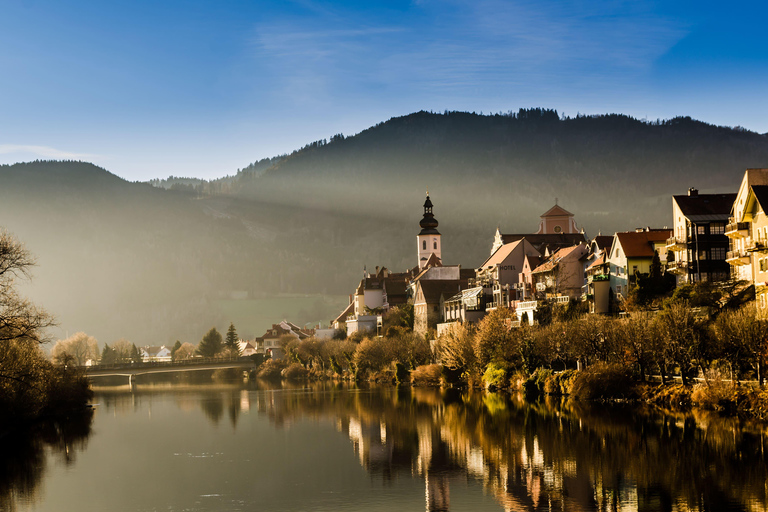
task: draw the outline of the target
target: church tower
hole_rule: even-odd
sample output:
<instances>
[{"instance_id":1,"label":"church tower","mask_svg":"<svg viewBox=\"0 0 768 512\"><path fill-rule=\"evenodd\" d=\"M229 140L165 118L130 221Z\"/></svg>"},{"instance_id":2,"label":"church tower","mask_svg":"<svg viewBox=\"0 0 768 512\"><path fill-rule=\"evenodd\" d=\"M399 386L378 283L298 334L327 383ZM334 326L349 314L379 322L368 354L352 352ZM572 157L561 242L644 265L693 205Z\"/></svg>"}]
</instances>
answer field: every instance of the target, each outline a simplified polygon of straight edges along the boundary
<instances>
[{"instance_id":1,"label":"church tower","mask_svg":"<svg viewBox=\"0 0 768 512\"><path fill-rule=\"evenodd\" d=\"M441 235L437 229L438 223L432 212L433 205L427 192L426 200L424 204L424 212L423 217L420 223L421 230L417 236L418 248L418 265L419 269L423 269L429 266L442 266L441 255Z\"/></svg>"}]
</instances>

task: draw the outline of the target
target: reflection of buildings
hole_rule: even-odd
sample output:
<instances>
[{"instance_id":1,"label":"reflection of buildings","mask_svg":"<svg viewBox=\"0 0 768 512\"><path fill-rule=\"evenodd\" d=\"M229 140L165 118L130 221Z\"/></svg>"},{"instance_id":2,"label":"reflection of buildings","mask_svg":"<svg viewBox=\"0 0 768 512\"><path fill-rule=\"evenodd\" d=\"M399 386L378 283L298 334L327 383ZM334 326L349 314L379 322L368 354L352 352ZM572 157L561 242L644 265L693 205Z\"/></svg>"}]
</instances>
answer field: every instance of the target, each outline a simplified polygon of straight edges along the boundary
<instances>
[{"instance_id":1,"label":"reflection of buildings","mask_svg":"<svg viewBox=\"0 0 768 512\"><path fill-rule=\"evenodd\" d=\"M706 430L686 419L655 416L613 414L601 409L593 411L588 406L556 403L529 403L504 395L461 393L451 390L377 388L354 394L335 388L314 390L310 400L298 400L289 393L259 392L257 408L268 413L279 426L301 416L333 418L339 431L349 438L362 468L388 482L403 478L423 478L426 511L447 511L460 500L462 486L475 481L507 511L609 511L662 512L724 509L726 505L764 503L765 464L761 453L762 437L735 439L732 424L719 433L709 417ZM696 467L706 478L693 477L686 467ZM739 510L767 510L758 506L742 506ZM750 487L737 480L751 480ZM744 472L745 463L752 469Z\"/></svg>"}]
</instances>

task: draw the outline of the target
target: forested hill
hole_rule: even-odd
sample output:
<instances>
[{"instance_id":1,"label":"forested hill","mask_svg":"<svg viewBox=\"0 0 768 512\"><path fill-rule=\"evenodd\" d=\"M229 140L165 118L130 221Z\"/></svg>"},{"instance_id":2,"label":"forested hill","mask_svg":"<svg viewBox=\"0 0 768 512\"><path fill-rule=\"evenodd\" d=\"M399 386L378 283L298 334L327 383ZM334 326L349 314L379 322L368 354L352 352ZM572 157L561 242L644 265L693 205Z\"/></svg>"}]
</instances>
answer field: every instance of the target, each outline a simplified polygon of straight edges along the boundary
<instances>
[{"instance_id":1,"label":"forested hill","mask_svg":"<svg viewBox=\"0 0 768 512\"><path fill-rule=\"evenodd\" d=\"M240 179L240 195L272 201L276 197L289 197L303 205L340 209L352 213L362 210L385 212L394 217L405 211L398 205L417 203L428 186L435 202L435 212L440 220L488 232L500 224L503 231L527 231L537 224L539 215L557 201L577 216L577 222L591 234L648 225L665 225L671 223L671 195L683 193L693 185L703 192L736 190L744 168L768 166L768 136L743 130L714 126L685 117L648 123L622 115L583 116L563 119L553 110L531 109L508 115L480 115L456 112L441 114L420 112L386 121L351 137L335 136L329 141L314 142L279 162L258 179Z\"/></svg>"},{"instance_id":2,"label":"forested hill","mask_svg":"<svg viewBox=\"0 0 768 512\"><path fill-rule=\"evenodd\" d=\"M233 295L264 298L283 293L346 294L367 261L375 261L369 249L334 242L333 229L359 231L373 222L362 216L353 220L337 214L286 205L268 205L224 195L205 196L128 182L92 164L80 162L34 162L0 167L0 226L17 236L38 259L32 283L24 286L24 293L56 316L60 327L56 337L82 330L109 344L124 336L137 345L171 343L178 339L195 343L212 325L225 329L230 322L215 308L219 300ZM325 310L320 306L305 317L291 319L298 322L327 320L338 314L337 307ZM241 332L242 336L259 336L262 332Z\"/></svg>"}]
</instances>

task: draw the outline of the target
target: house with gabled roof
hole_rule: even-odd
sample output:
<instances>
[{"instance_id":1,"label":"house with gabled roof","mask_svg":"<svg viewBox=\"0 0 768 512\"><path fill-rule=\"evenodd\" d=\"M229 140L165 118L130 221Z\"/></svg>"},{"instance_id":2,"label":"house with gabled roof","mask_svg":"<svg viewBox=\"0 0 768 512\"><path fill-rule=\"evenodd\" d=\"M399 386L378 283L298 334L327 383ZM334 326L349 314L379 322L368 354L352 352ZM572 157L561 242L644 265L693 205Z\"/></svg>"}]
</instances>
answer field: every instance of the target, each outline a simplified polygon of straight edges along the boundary
<instances>
[{"instance_id":1,"label":"house with gabled roof","mask_svg":"<svg viewBox=\"0 0 768 512\"><path fill-rule=\"evenodd\" d=\"M172 358L171 350L162 344L161 346L145 346L140 348L140 353L143 362L170 362Z\"/></svg>"},{"instance_id":2,"label":"house with gabled roof","mask_svg":"<svg viewBox=\"0 0 768 512\"><path fill-rule=\"evenodd\" d=\"M416 282L415 293L413 301L414 309L414 333L424 335L431 329L436 328L437 324L442 323L442 314L441 307L445 300L455 295L461 291L462 287L466 287L466 280L426 280L422 279Z\"/></svg>"},{"instance_id":3,"label":"house with gabled roof","mask_svg":"<svg viewBox=\"0 0 768 512\"><path fill-rule=\"evenodd\" d=\"M255 339L255 341L258 353L265 353L270 355L274 358L280 358L283 350L280 346L280 342L283 337L292 337L301 340L308 338L312 335L295 324L284 320L277 324L272 324L272 327L266 331L264 335Z\"/></svg>"},{"instance_id":4,"label":"house with gabled roof","mask_svg":"<svg viewBox=\"0 0 768 512\"><path fill-rule=\"evenodd\" d=\"M725 234L729 239L730 245L726 260L731 266L731 274L734 279L750 284L754 284L758 311L760 317L768 317L768 169L747 169L733 204L731 215Z\"/></svg>"},{"instance_id":5,"label":"house with gabled roof","mask_svg":"<svg viewBox=\"0 0 768 512\"><path fill-rule=\"evenodd\" d=\"M539 257L540 253L525 237L514 242L503 245L488 258L481 266L476 269L475 280L468 285L473 286L480 286L484 287L488 296L487 309L491 310L500 307L510 307L511 303L517 299L517 289L522 268L526 257Z\"/></svg>"},{"instance_id":6,"label":"house with gabled roof","mask_svg":"<svg viewBox=\"0 0 768 512\"><path fill-rule=\"evenodd\" d=\"M582 288L585 282L584 275L586 257L589 252L588 244L579 244L574 246L559 249L532 271L533 279L537 297L541 298L566 297L570 299L580 298L582 294Z\"/></svg>"},{"instance_id":7,"label":"house with gabled roof","mask_svg":"<svg viewBox=\"0 0 768 512\"><path fill-rule=\"evenodd\" d=\"M678 284L702 281L725 281L730 279L730 268L727 258L729 239L725 234L726 228L737 194L700 194L696 188L690 188L687 195L673 195L673 232L667 243L667 250L671 252L667 267L668 271L676 275Z\"/></svg>"},{"instance_id":8,"label":"house with gabled roof","mask_svg":"<svg viewBox=\"0 0 768 512\"><path fill-rule=\"evenodd\" d=\"M654 253L658 253L663 265L667 260L667 239L672 235L673 231L667 228L658 229L646 228L640 228L634 231L618 232L614 236L613 242L606 258L609 265L611 290L616 298L620 300L627 297L631 289L635 284L635 275L640 274L649 274Z\"/></svg>"},{"instance_id":9,"label":"house with gabled roof","mask_svg":"<svg viewBox=\"0 0 768 512\"><path fill-rule=\"evenodd\" d=\"M257 354L258 352L256 341L238 340L237 345L238 343L238 351L241 356L246 357Z\"/></svg>"},{"instance_id":10,"label":"house with gabled roof","mask_svg":"<svg viewBox=\"0 0 768 512\"><path fill-rule=\"evenodd\" d=\"M734 279L753 284L755 279L752 254L747 250L755 243L759 244L761 239L768 238L761 222L764 218L765 213L762 209L768 205L759 200L768 184L768 169L747 169L742 180L740 187L732 206L731 215L725 233L729 240L729 251L725 260L731 265L731 274Z\"/></svg>"}]
</instances>

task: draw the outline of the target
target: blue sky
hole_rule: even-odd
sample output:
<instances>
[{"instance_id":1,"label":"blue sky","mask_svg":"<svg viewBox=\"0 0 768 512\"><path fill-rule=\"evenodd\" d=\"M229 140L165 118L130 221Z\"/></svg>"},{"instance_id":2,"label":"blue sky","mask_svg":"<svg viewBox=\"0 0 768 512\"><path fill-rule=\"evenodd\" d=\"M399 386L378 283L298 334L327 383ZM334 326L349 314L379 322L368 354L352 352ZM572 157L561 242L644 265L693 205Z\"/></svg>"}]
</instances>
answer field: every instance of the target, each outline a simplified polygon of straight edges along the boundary
<instances>
[{"instance_id":1,"label":"blue sky","mask_svg":"<svg viewBox=\"0 0 768 512\"><path fill-rule=\"evenodd\" d=\"M230 174L258 159L292 151L309 142L339 133L350 135L386 119L420 110L498 112L541 106L567 113L620 113L651 119L687 115L714 124L743 127L762 133L768 132L768 39L764 34L768 8L763 2L690 2L499 0L427 0L383 2L257 1L100 1L0 0L0 164L44 158L90 160L131 181L171 175L210 178Z\"/></svg>"}]
</instances>

